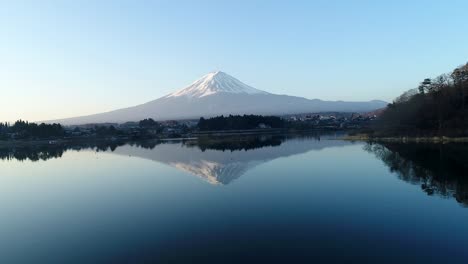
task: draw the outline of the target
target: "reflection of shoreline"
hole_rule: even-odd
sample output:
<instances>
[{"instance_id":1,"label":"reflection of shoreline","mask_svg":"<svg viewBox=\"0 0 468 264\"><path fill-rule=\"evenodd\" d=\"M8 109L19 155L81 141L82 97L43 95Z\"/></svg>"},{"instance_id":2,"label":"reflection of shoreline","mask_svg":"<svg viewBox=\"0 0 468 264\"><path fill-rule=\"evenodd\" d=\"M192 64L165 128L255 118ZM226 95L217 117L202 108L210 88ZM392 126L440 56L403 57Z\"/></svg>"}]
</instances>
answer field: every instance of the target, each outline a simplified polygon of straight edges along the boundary
<instances>
[{"instance_id":1,"label":"reflection of shoreline","mask_svg":"<svg viewBox=\"0 0 468 264\"><path fill-rule=\"evenodd\" d=\"M108 151L113 151L117 148L126 145L136 146L147 149L153 149L156 145L165 144L183 143L187 146L197 146L203 149L216 149L231 150L241 149L245 150L272 145L280 145L281 141L288 138L300 136L300 134L290 134L286 135L270 134L261 134L263 135L229 136L224 136L220 137L212 136L205 136L197 138L166 139L164 140L141 140L133 141L129 140L89 139L59 140L39 140L17 141L0 141L0 160L10 160L14 159L35 161L61 157L63 153L69 150L79 151L82 150ZM313 136L306 134L309 137L320 138L320 134L316 132ZM275 142L269 142L269 138L273 138Z\"/></svg>"},{"instance_id":2,"label":"reflection of shoreline","mask_svg":"<svg viewBox=\"0 0 468 264\"><path fill-rule=\"evenodd\" d=\"M85 141L70 141L66 142L60 141L49 144L49 141L45 141L40 144L36 142L27 142L13 146L0 146L0 160L15 160L24 161L28 160L33 162L41 160L44 161L55 158L60 158L65 152L70 150L77 151L85 150L106 151L113 151L118 147L128 143L121 141L111 141L101 140Z\"/></svg>"},{"instance_id":3,"label":"reflection of shoreline","mask_svg":"<svg viewBox=\"0 0 468 264\"><path fill-rule=\"evenodd\" d=\"M433 144L411 143L390 143L371 144L366 144L365 149L370 152L373 153L387 165L391 171L397 173L399 179L409 183L421 186L421 189L429 195L437 195L446 198L455 198L458 202L464 206L468 206L468 145L464 144Z\"/></svg>"},{"instance_id":4,"label":"reflection of shoreline","mask_svg":"<svg viewBox=\"0 0 468 264\"><path fill-rule=\"evenodd\" d=\"M166 141L136 141L132 142L116 141L106 141L76 142L69 144L60 143L48 145L35 145L12 148L0 148L0 159L5 160L33 161L45 160L62 157L65 152L69 150L75 151L88 150L100 152L109 152L121 155L137 157L162 163L199 177L213 184L227 184L240 177L248 171L258 165L278 158L290 156L330 147L348 145L353 143L339 140L322 140L326 139L335 139L336 135L309 134L305 135L266 135L226 137L201 137L193 139Z\"/></svg>"}]
</instances>

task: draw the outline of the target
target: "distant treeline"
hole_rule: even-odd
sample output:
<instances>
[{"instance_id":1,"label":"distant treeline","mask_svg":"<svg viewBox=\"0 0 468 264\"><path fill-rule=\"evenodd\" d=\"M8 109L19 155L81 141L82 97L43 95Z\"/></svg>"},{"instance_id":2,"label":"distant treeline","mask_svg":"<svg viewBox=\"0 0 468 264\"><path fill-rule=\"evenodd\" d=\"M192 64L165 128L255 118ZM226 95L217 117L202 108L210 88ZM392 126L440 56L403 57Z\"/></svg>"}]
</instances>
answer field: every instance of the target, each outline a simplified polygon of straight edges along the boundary
<instances>
[{"instance_id":1,"label":"distant treeline","mask_svg":"<svg viewBox=\"0 0 468 264\"><path fill-rule=\"evenodd\" d=\"M172 124L166 127L171 129L164 133L164 126L150 118L135 122L129 122L121 125L115 124L92 124L68 127L64 127L59 124L47 124L43 123L39 124L27 121L19 120L11 124L6 122L4 123L0 122L0 140L34 140L74 138L118 138L145 139L156 138L162 136L168 137L179 136L179 133L188 133L188 127L184 124Z\"/></svg>"},{"instance_id":2,"label":"distant treeline","mask_svg":"<svg viewBox=\"0 0 468 264\"><path fill-rule=\"evenodd\" d=\"M30 123L26 121L18 120L12 126L8 123L0 123L0 139L10 139L12 136L16 139L25 139L34 138L43 139L53 137L60 137L64 135L64 128L59 124L43 124Z\"/></svg>"},{"instance_id":3,"label":"distant treeline","mask_svg":"<svg viewBox=\"0 0 468 264\"><path fill-rule=\"evenodd\" d=\"M393 103L389 104L379 119L374 128L377 136L391 136L395 135L416 136L468 136L468 63L457 68L450 73L441 75L433 79L426 79L420 83L419 87L411 90L398 97Z\"/></svg>"},{"instance_id":4,"label":"distant treeline","mask_svg":"<svg viewBox=\"0 0 468 264\"><path fill-rule=\"evenodd\" d=\"M208 131L231 130L241 130L261 128L285 128L285 122L282 118L275 116L248 115L230 115L228 116L220 116L206 119L202 117L198 123L198 127L200 131Z\"/></svg>"}]
</instances>

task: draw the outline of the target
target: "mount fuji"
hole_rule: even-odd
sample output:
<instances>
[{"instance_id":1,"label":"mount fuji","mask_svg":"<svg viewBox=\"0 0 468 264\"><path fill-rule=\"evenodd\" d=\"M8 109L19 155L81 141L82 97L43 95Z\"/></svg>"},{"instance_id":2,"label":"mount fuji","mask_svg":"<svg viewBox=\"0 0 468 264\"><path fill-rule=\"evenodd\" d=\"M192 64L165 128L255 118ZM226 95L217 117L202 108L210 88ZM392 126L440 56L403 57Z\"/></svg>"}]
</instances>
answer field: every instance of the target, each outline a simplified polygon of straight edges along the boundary
<instances>
[{"instance_id":1,"label":"mount fuji","mask_svg":"<svg viewBox=\"0 0 468 264\"><path fill-rule=\"evenodd\" d=\"M264 114L273 115L320 112L369 112L386 106L387 102L375 100L364 102L325 101L285 95L272 94L252 87L221 71L207 74L187 87L152 101L136 106L93 115L77 117L51 121L67 125L74 125L111 122L116 123L141 120L147 118L152 118L156 120L181 119L197 119L201 117L210 117L219 115L240 114Z\"/></svg>"}]
</instances>

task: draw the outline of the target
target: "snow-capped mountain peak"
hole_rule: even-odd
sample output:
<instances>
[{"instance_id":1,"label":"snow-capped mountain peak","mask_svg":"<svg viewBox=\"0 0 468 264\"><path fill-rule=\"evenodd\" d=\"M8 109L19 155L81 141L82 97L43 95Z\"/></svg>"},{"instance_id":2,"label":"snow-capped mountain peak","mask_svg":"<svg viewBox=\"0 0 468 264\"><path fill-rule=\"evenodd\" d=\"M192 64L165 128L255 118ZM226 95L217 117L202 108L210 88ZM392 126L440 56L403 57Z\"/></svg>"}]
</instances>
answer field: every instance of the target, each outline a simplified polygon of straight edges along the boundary
<instances>
[{"instance_id":1,"label":"snow-capped mountain peak","mask_svg":"<svg viewBox=\"0 0 468 264\"><path fill-rule=\"evenodd\" d=\"M199 98L218 93L224 93L247 94L268 94L268 93L254 88L243 83L237 79L221 71L215 71L207 74L197 80L187 87L166 96L166 98L171 97L178 97L183 96L190 97Z\"/></svg>"},{"instance_id":2,"label":"snow-capped mountain peak","mask_svg":"<svg viewBox=\"0 0 468 264\"><path fill-rule=\"evenodd\" d=\"M183 89L144 104L93 115L47 121L49 123L60 123L64 125L71 125L105 123L124 123L130 121L137 121L149 118L157 120L196 119L203 117L209 117L221 115L235 115L250 114L275 115L327 112L369 112L386 106L388 104L380 101L360 102L322 101L317 99L311 100L306 98L268 93L254 88L221 71L207 74L190 85Z\"/></svg>"}]
</instances>

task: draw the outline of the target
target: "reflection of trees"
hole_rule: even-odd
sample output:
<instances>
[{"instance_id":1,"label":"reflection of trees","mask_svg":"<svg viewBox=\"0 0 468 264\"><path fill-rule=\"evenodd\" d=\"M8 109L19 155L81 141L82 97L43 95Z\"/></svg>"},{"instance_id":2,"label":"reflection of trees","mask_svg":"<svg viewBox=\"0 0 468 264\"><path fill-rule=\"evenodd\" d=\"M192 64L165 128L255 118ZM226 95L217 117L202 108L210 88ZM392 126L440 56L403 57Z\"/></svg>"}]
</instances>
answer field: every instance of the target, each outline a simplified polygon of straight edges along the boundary
<instances>
[{"instance_id":1,"label":"reflection of trees","mask_svg":"<svg viewBox=\"0 0 468 264\"><path fill-rule=\"evenodd\" d=\"M184 141L183 144L189 147L197 147L204 151L208 149L219 150L223 151L230 150L228 151L249 150L272 146L279 146L285 140L284 136L276 135L275 136L269 135L265 135L263 136L254 136L232 137L224 137L218 138L202 137L194 140Z\"/></svg>"},{"instance_id":2,"label":"reflection of trees","mask_svg":"<svg viewBox=\"0 0 468 264\"><path fill-rule=\"evenodd\" d=\"M465 206L468 206L468 145L462 144L422 144L384 143L382 144L366 144L365 149L370 152L373 153L385 163L389 167L392 172L396 172L399 178L410 183L420 185L423 191L430 195L436 195L449 198L454 197L457 201Z\"/></svg>"},{"instance_id":3,"label":"reflection of trees","mask_svg":"<svg viewBox=\"0 0 468 264\"><path fill-rule=\"evenodd\" d=\"M61 157L64 152L64 149L60 148L35 147L24 147L22 148L10 148L0 149L0 159L5 160L18 160L20 161L29 160L33 161L46 160L53 158L57 158Z\"/></svg>"},{"instance_id":4,"label":"reflection of trees","mask_svg":"<svg viewBox=\"0 0 468 264\"><path fill-rule=\"evenodd\" d=\"M201 137L191 140L185 140L182 142L184 146L191 147L197 147L203 151L207 150L236 151L244 151L268 147L280 146L285 141L289 139L312 139L320 141L321 137L324 136L330 137L330 135L319 132L309 133L302 134L275 134L253 135L247 135L225 136L217 137L211 136Z\"/></svg>"},{"instance_id":5,"label":"reflection of trees","mask_svg":"<svg viewBox=\"0 0 468 264\"><path fill-rule=\"evenodd\" d=\"M0 160L16 160L23 161L28 160L32 161L47 160L54 158L60 158L68 150L73 150L77 151L86 150L93 150L97 152L114 151L118 147L127 144L134 146L150 149L152 149L159 143L156 141L142 141L136 142L114 141L86 141L88 142L79 141L77 142L72 142L46 145L42 144L43 145L24 145L16 147L8 147L0 148Z\"/></svg>"},{"instance_id":6,"label":"reflection of trees","mask_svg":"<svg viewBox=\"0 0 468 264\"><path fill-rule=\"evenodd\" d=\"M317 132L313 133L284 135L277 134L273 135L255 135L243 136L239 135L235 136L212 137L208 136L195 139L174 141L169 141L147 140L138 141L116 140L112 141L104 140L85 140L66 142L55 144L30 144L23 142L17 146L6 146L0 147L0 160L16 160L23 161L28 160L33 161L46 160L54 158L60 158L66 151L71 150L79 151L82 150L92 150L98 152L113 151L120 146L127 145L149 149L154 149L157 145L162 144L181 143L185 146L190 147L196 147L204 151L208 149L227 151L251 150L266 147L280 146L285 140L295 138L312 138L319 141L322 136L329 137L335 137L336 135Z\"/></svg>"}]
</instances>

